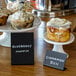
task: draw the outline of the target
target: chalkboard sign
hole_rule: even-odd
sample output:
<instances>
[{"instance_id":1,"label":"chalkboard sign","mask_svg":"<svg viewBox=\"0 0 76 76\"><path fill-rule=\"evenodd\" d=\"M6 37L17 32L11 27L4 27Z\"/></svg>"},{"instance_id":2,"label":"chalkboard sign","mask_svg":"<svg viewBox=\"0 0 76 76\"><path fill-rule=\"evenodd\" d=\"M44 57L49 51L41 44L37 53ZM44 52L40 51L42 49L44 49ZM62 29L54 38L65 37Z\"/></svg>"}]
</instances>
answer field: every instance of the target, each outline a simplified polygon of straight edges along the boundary
<instances>
[{"instance_id":1,"label":"chalkboard sign","mask_svg":"<svg viewBox=\"0 0 76 76\"><path fill-rule=\"evenodd\" d=\"M11 64L14 65L23 65L28 64L26 65L34 64L34 35L31 31L31 33L11 33Z\"/></svg>"},{"instance_id":2,"label":"chalkboard sign","mask_svg":"<svg viewBox=\"0 0 76 76\"><path fill-rule=\"evenodd\" d=\"M43 64L47 66L52 67L57 69L64 70L65 62L67 58L67 55L65 54L53 51L47 51L44 62Z\"/></svg>"}]
</instances>

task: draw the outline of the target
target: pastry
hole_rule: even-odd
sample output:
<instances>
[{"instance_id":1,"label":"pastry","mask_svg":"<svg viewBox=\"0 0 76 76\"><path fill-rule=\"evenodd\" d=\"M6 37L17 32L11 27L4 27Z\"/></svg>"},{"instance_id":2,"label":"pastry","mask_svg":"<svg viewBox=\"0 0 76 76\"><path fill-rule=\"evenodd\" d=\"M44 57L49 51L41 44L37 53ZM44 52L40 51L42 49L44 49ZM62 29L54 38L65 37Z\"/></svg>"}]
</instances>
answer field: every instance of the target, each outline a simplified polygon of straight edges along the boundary
<instances>
[{"instance_id":1,"label":"pastry","mask_svg":"<svg viewBox=\"0 0 76 76\"><path fill-rule=\"evenodd\" d=\"M28 12L32 12L33 6L31 5L33 4L28 1L23 1L25 2L21 1L15 1L7 4L7 9L11 11L13 13L14 13L20 10L24 10L26 12L27 11Z\"/></svg>"},{"instance_id":2,"label":"pastry","mask_svg":"<svg viewBox=\"0 0 76 76\"><path fill-rule=\"evenodd\" d=\"M13 1L15 2L11 2L7 4L7 9L9 10L13 13L14 13L19 10L23 7L23 3L21 3L18 1Z\"/></svg>"},{"instance_id":3,"label":"pastry","mask_svg":"<svg viewBox=\"0 0 76 76\"><path fill-rule=\"evenodd\" d=\"M49 40L52 40L58 42L65 42L69 40L70 38L70 31L71 33L70 28L71 22L65 19L56 18L52 18L47 24L47 34L46 35Z\"/></svg>"},{"instance_id":4,"label":"pastry","mask_svg":"<svg viewBox=\"0 0 76 76\"><path fill-rule=\"evenodd\" d=\"M19 11L15 12L15 13L11 15L10 22L13 28L15 29L19 29L28 28L32 26L34 19L34 18L33 14L27 13L22 11Z\"/></svg>"},{"instance_id":5,"label":"pastry","mask_svg":"<svg viewBox=\"0 0 76 76\"><path fill-rule=\"evenodd\" d=\"M7 19L9 15L10 13L11 15L10 11L9 11L5 8L0 8L0 26L1 26L7 23Z\"/></svg>"},{"instance_id":6,"label":"pastry","mask_svg":"<svg viewBox=\"0 0 76 76\"><path fill-rule=\"evenodd\" d=\"M24 5L22 9L26 12L32 12L33 7L34 8L31 2L27 1L26 2L25 0Z\"/></svg>"}]
</instances>

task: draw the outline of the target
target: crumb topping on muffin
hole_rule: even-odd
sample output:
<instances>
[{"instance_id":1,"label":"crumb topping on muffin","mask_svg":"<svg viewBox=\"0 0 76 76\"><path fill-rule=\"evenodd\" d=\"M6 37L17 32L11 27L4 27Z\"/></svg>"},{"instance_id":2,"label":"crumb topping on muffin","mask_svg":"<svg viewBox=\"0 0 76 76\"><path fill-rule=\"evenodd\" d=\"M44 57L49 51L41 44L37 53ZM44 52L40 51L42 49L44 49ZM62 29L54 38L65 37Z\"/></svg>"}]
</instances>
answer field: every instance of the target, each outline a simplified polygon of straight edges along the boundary
<instances>
[{"instance_id":1,"label":"crumb topping on muffin","mask_svg":"<svg viewBox=\"0 0 76 76\"><path fill-rule=\"evenodd\" d=\"M10 14L10 10L9 12L6 8L0 8L0 17L4 16L8 16Z\"/></svg>"},{"instance_id":2,"label":"crumb topping on muffin","mask_svg":"<svg viewBox=\"0 0 76 76\"><path fill-rule=\"evenodd\" d=\"M26 12L26 11L29 12L33 9L32 3L31 3L28 1L23 2L15 1L7 4L7 9L11 11L11 12L15 12L19 10L22 10Z\"/></svg>"},{"instance_id":3,"label":"crumb topping on muffin","mask_svg":"<svg viewBox=\"0 0 76 76\"><path fill-rule=\"evenodd\" d=\"M23 28L31 27L33 23L34 19L34 15L33 14L22 11L20 11L20 10L16 12L10 16L10 22L13 28L14 26L15 30L16 28L20 28L18 29Z\"/></svg>"},{"instance_id":4,"label":"crumb topping on muffin","mask_svg":"<svg viewBox=\"0 0 76 76\"><path fill-rule=\"evenodd\" d=\"M24 22L29 22L33 20L34 16L33 15L29 13L29 14L22 11L17 11L19 12L16 12L12 15L11 20L20 20Z\"/></svg>"}]
</instances>

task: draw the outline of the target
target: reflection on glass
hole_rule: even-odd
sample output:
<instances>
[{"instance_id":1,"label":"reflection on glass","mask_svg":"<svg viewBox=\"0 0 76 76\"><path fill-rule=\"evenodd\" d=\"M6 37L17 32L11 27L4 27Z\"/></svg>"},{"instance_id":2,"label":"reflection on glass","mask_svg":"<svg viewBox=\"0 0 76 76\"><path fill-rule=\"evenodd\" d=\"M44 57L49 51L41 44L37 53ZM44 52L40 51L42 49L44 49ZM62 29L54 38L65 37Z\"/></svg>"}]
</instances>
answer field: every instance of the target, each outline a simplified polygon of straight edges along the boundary
<instances>
[{"instance_id":1,"label":"reflection on glass","mask_svg":"<svg viewBox=\"0 0 76 76\"><path fill-rule=\"evenodd\" d=\"M36 0L36 7L38 10L45 11L51 11L51 0Z\"/></svg>"},{"instance_id":2,"label":"reflection on glass","mask_svg":"<svg viewBox=\"0 0 76 76\"><path fill-rule=\"evenodd\" d=\"M52 10L59 10L63 9L63 4L64 0L51 0L52 6Z\"/></svg>"}]
</instances>

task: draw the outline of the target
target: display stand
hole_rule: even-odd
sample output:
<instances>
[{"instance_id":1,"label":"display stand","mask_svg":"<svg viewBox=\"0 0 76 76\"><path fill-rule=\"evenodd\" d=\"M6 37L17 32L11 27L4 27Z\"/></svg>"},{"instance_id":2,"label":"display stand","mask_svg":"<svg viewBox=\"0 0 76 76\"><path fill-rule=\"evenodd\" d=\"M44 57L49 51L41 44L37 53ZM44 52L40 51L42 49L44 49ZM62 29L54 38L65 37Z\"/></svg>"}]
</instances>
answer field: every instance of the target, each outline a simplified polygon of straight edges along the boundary
<instances>
[{"instance_id":1,"label":"display stand","mask_svg":"<svg viewBox=\"0 0 76 76\"><path fill-rule=\"evenodd\" d=\"M38 27L41 23L41 21L39 17L35 17L33 24L33 26L29 28L16 30L12 28L9 22L6 23L8 24L1 26L0 27L0 32L3 32L2 36L1 34L0 37L0 45L8 47L11 47L11 33L14 32L18 32L16 33L21 32L28 32L33 30Z\"/></svg>"},{"instance_id":2,"label":"display stand","mask_svg":"<svg viewBox=\"0 0 76 76\"><path fill-rule=\"evenodd\" d=\"M67 54L67 58L68 57L70 56L64 51L63 46L64 45L65 45L69 44L73 42L75 38L73 34L71 32L70 40L66 42L57 42L49 40L46 36L46 33L44 36L44 40L48 43L53 44L53 48L52 51L54 51L62 53Z\"/></svg>"}]
</instances>

